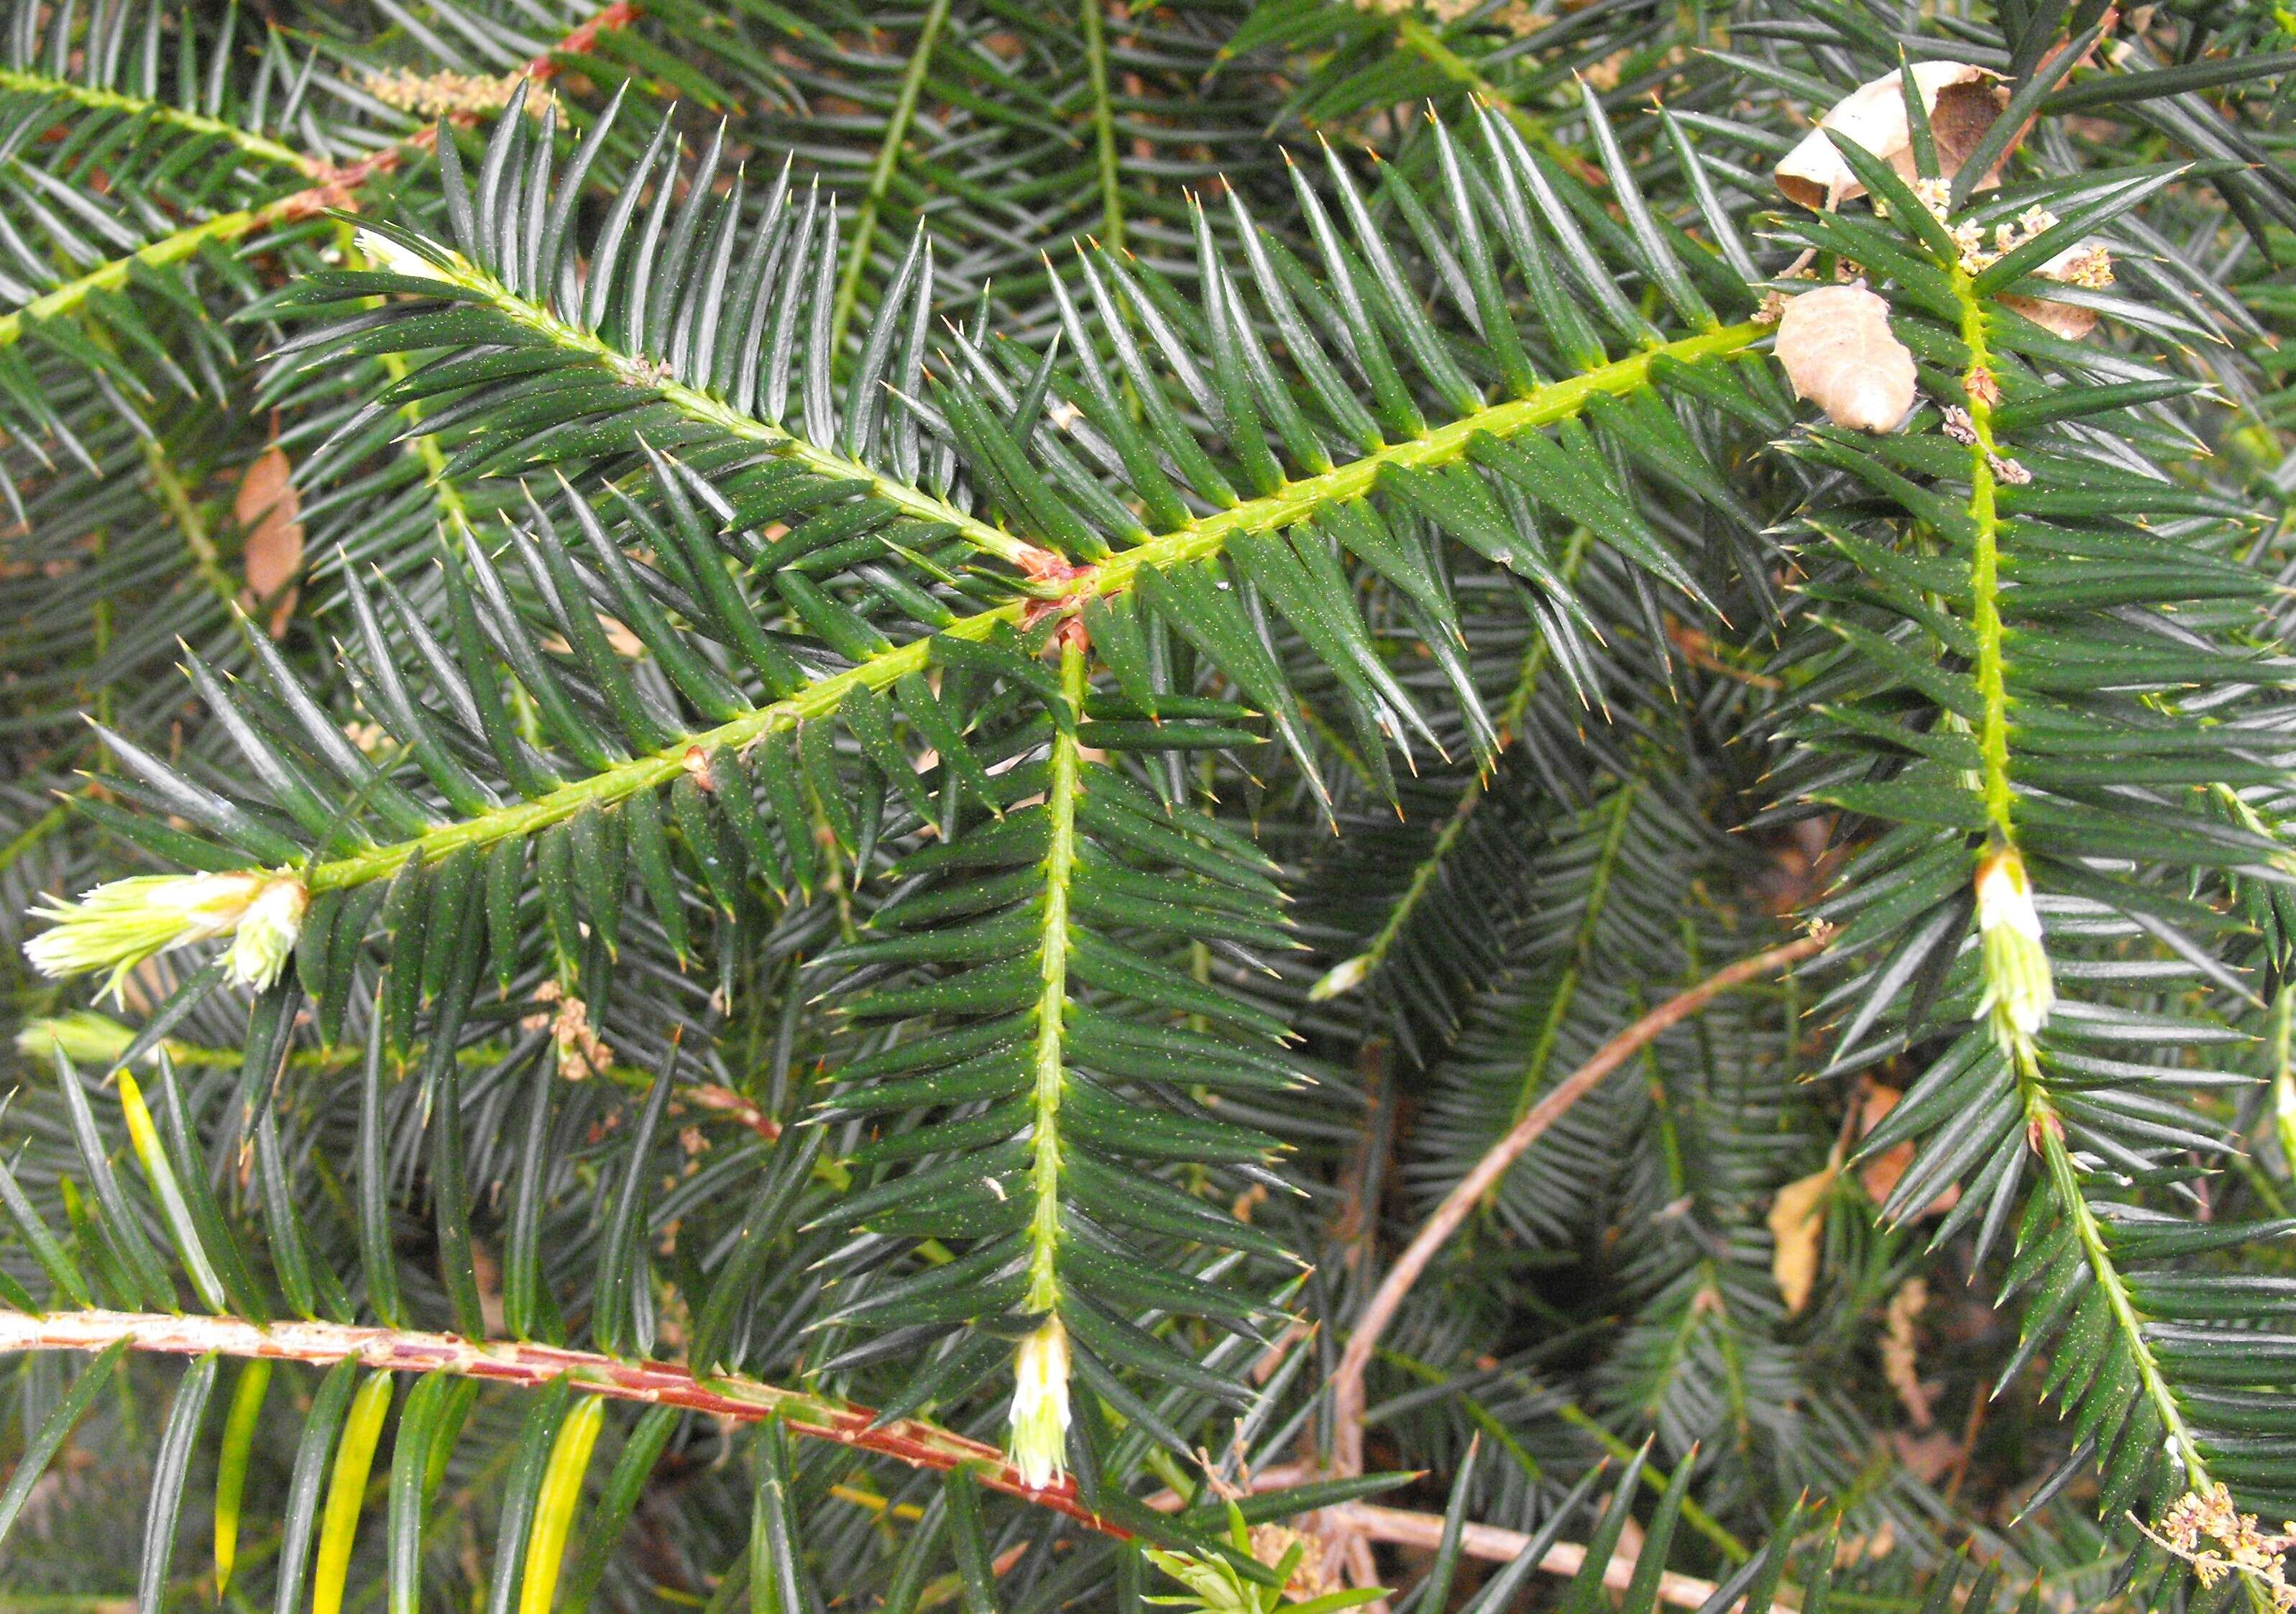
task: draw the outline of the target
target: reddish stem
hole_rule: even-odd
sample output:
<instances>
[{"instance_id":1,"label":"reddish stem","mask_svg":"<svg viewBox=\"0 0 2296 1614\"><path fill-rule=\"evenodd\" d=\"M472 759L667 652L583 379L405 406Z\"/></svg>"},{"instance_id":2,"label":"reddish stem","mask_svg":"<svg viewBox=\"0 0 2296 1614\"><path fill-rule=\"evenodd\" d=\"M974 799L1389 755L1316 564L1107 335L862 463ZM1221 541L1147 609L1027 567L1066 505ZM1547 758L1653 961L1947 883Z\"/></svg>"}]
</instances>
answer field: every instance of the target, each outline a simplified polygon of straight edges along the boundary
<instances>
[{"instance_id":1,"label":"reddish stem","mask_svg":"<svg viewBox=\"0 0 2296 1614\"><path fill-rule=\"evenodd\" d=\"M1674 1024L1699 1012L1722 993L1794 965L1828 946L1831 933L1818 932L1732 963L1649 1012L1603 1045L1587 1061L1565 1077L1489 1150L1445 1198L1395 1262L1357 1323L1332 1380L1336 1467L1342 1475L1362 1473L1365 1371L1384 1330L1437 1252L1524 1150L1612 1071Z\"/></svg>"},{"instance_id":2,"label":"reddish stem","mask_svg":"<svg viewBox=\"0 0 2296 1614\"><path fill-rule=\"evenodd\" d=\"M198 1356L209 1354L291 1361L322 1366L353 1358L370 1368L414 1372L444 1372L479 1380L537 1389L562 1377L580 1391L615 1399L677 1406L736 1421L757 1421L778 1413L792 1432L931 1470L970 1469L983 1485L1064 1514L1099 1532L1121 1539L1130 1534L1086 1508L1070 1479L1041 1488L1027 1485L997 1448L919 1419L898 1419L879 1425L871 1408L734 1375L700 1379L683 1364L619 1359L602 1354L524 1341L474 1341L447 1334L319 1322L287 1321L264 1326L229 1317L89 1310L38 1315L0 1314L0 1354L33 1350L98 1351L125 1339L137 1351Z\"/></svg>"},{"instance_id":3,"label":"reddish stem","mask_svg":"<svg viewBox=\"0 0 2296 1614\"><path fill-rule=\"evenodd\" d=\"M393 144L340 168L319 164L313 169L317 183L263 209L267 222L293 222L331 209L351 210L356 205L356 193L368 179L394 171L410 156L431 149L436 143L439 126L429 123ZM556 57L586 53L602 34L626 28L640 15L640 8L630 0L613 0L549 48L525 64L521 76L537 82L546 81L562 70ZM478 114L474 111L452 113L450 120L462 127L476 123Z\"/></svg>"}]
</instances>

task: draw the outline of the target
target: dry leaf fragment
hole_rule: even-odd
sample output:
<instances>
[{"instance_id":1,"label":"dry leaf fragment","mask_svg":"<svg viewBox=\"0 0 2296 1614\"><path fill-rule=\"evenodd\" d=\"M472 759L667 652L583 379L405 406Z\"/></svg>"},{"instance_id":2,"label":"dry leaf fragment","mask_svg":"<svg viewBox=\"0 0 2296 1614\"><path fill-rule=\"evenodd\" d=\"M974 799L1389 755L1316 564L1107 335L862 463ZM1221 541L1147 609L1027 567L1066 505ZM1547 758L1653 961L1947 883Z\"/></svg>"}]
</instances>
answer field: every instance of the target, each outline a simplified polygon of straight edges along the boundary
<instances>
[{"instance_id":1,"label":"dry leaf fragment","mask_svg":"<svg viewBox=\"0 0 2296 1614\"><path fill-rule=\"evenodd\" d=\"M1884 1373L1916 1429L1926 1430L1933 1422L1930 1392L1920 1376L1915 1323L1929 1299L1925 1280L1915 1277L1907 1280L1890 1299L1885 1313L1885 1333L1882 1349Z\"/></svg>"},{"instance_id":2,"label":"dry leaf fragment","mask_svg":"<svg viewBox=\"0 0 2296 1614\"><path fill-rule=\"evenodd\" d=\"M2005 307L2064 340L2079 340L2089 334L2099 319L2095 309L2054 300L2005 295L1998 300Z\"/></svg>"},{"instance_id":3,"label":"dry leaf fragment","mask_svg":"<svg viewBox=\"0 0 2296 1614\"><path fill-rule=\"evenodd\" d=\"M1865 1163L1858 1172L1860 1184L1876 1206L1885 1203L1915 1156L1915 1145L1909 1140L1895 1145ZM1862 1137L1869 1133L1893 1110L1903 1095L1898 1089L1872 1083L1864 1090L1857 1131ZM1915 1219L1943 1214L1958 1202L1958 1184L1950 1184L1915 1216Z\"/></svg>"},{"instance_id":4,"label":"dry leaf fragment","mask_svg":"<svg viewBox=\"0 0 2296 1614\"><path fill-rule=\"evenodd\" d=\"M2101 289L2112 283L2111 253L2100 243L2086 240L2062 250L2033 272L2038 277L2089 289ZM2080 340L2093 331L2100 316L2094 308L2054 299L2003 294L2000 304L2065 340Z\"/></svg>"},{"instance_id":5,"label":"dry leaf fragment","mask_svg":"<svg viewBox=\"0 0 2296 1614\"><path fill-rule=\"evenodd\" d=\"M243 472L234 499L234 517L247 535L242 560L247 592L242 602L253 610L271 602L268 630L274 639L283 637L299 592L291 586L300 569L304 551L304 529L299 518L299 496L291 480L292 468L286 453L274 443L256 457Z\"/></svg>"},{"instance_id":6,"label":"dry leaf fragment","mask_svg":"<svg viewBox=\"0 0 2296 1614\"><path fill-rule=\"evenodd\" d=\"M1880 160L1909 182L1917 177L1898 70L1865 84L1834 105L1774 169L1775 181L1787 199L1814 209L1832 209L1841 201L1865 195L1865 189L1824 131L1835 130ZM1942 178L1952 180L2007 103L2008 93L1998 74L1967 62L1922 61L1912 66L1915 86L1930 120ZM1978 188L1991 185L1995 175L1989 171Z\"/></svg>"},{"instance_id":7,"label":"dry leaf fragment","mask_svg":"<svg viewBox=\"0 0 2296 1614\"><path fill-rule=\"evenodd\" d=\"M1902 1430L1891 1432L1890 1444L1902 1468L1924 1485L1936 1485L1961 1462L1963 1453L1958 1440L1941 1430L1919 1435Z\"/></svg>"},{"instance_id":8,"label":"dry leaf fragment","mask_svg":"<svg viewBox=\"0 0 2296 1614\"><path fill-rule=\"evenodd\" d=\"M1849 1568L1864 1559L1877 1561L1887 1558L1895 1549L1894 1528L1890 1521L1886 1519L1872 1536L1855 1535L1841 1537L1836 1545L1833 1561L1836 1569Z\"/></svg>"},{"instance_id":9,"label":"dry leaf fragment","mask_svg":"<svg viewBox=\"0 0 2296 1614\"><path fill-rule=\"evenodd\" d=\"M1775 1241L1771 1270L1790 1315L1798 1315L1807 1304L1816 1279L1823 1240L1825 1202L1837 1176L1836 1168L1832 1166L1781 1187L1767 1219Z\"/></svg>"},{"instance_id":10,"label":"dry leaf fragment","mask_svg":"<svg viewBox=\"0 0 2296 1614\"><path fill-rule=\"evenodd\" d=\"M1779 319L1774 349L1797 396L1816 403L1834 423L1876 433L1894 430L1913 405L1917 374L1911 351L1890 332L1885 299L1861 286L1830 286L1809 291L1786 301Z\"/></svg>"}]
</instances>

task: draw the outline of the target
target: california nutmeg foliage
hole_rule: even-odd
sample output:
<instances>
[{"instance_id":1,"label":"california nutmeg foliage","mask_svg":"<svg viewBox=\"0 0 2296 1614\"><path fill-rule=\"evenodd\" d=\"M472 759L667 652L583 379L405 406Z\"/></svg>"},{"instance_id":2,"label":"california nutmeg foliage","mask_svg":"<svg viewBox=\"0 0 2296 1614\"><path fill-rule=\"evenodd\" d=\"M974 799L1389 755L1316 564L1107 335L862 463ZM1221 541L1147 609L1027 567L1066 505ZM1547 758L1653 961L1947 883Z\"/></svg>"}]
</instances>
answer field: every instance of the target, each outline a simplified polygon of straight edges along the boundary
<instances>
[{"instance_id":1,"label":"california nutmeg foliage","mask_svg":"<svg viewBox=\"0 0 2296 1614\"><path fill-rule=\"evenodd\" d=\"M2261 4L1842 0L0 0L0 1609L757 1613L1345 1610L2296 1609L2296 415L2280 344L2296 334L2296 20Z\"/></svg>"}]
</instances>

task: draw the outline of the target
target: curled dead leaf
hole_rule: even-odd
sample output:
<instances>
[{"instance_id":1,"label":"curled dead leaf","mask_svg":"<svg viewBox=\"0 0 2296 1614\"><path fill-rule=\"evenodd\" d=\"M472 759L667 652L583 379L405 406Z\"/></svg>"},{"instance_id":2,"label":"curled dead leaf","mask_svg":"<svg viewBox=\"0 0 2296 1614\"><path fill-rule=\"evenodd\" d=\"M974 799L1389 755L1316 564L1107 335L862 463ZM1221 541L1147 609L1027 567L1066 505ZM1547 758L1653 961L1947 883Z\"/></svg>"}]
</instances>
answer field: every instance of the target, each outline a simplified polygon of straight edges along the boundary
<instances>
[{"instance_id":1,"label":"curled dead leaf","mask_svg":"<svg viewBox=\"0 0 2296 1614\"><path fill-rule=\"evenodd\" d=\"M1798 1315L1807 1304L1816 1277L1823 1241L1825 1202L1838 1174L1832 1165L1779 1189L1767 1220L1775 1241L1771 1271L1790 1315Z\"/></svg>"},{"instance_id":2,"label":"curled dead leaf","mask_svg":"<svg viewBox=\"0 0 2296 1614\"><path fill-rule=\"evenodd\" d=\"M250 463L234 494L233 515L246 535L242 563L246 589L242 602L252 610L269 604L268 632L276 640L283 635L299 592L292 586L303 561L305 533L299 516L299 496L291 480L292 466L285 452L274 443Z\"/></svg>"},{"instance_id":3,"label":"curled dead leaf","mask_svg":"<svg viewBox=\"0 0 2296 1614\"><path fill-rule=\"evenodd\" d=\"M1832 209L1843 201L1865 195L1865 190L1824 131L1835 130L1884 162L1910 183L1917 176L1899 71L1867 82L1833 106L1773 170L1775 182L1787 199L1814 209ZM1942 61L1915 63L1911 70L1931 127L1941 178L1954 179L2007 103L2008 93L2000 75L1971 63ZM1994 171L1988 171L1978 189L1994 184Z\"/></svg>"},{"instance_id":4,"label":"curled dead leaf","mask_svg":"<svg viewBox=\"0 0 2296 1614\"><path fill-rule=\"evenodd\" d=\"M1882 1348L1884 1373L1916 1430L1927 1430L1933 1421L1931 1394L1920 1373L1916 1321L1929 1301L1925 1280L1915 1276L1903 1284L1891 1299L1885 1311L1885 1331Z\"/></svg>"},{"instance_id":5,"label":"curled dead leaf","mask_svg":"<svg viewBox=\"0 0 2296 1614\"><path fill-rule=\"evenodd\" d=\"M1959 1464L1963 1454L1959 1442L1952 1436L1939 1430L1919 1435L1902 1430L1891 1432L1890 1440L1894 1453L1905 1471L1924 1485L1937 1485Z\"/></svg>"},{"instance_id":6,"label":"curled dead leaf","mask_svg":"<svg viewBox=\"0 0 2296 1614\"><path fill-rule=\"evenodd\" d=\"M2099 318L2095 311L2085 307L2048 299L2004 295L1999 300L2003 306L2061 338L2075 341L2092 332Z\"/></svg>"},{"instance_id":7,"label":"curled dead leaf","mask_svg":"<svg viewBox=\"0 0 2296 1614\"><path fill-rule=\"evenodd\" d=\"M1913 405L1917 380L1913 355L1890 329L1888 303L1861 285L1820 287L1786 300L1779 318L1774 350L1798 397L1816 403L1834 423L1876 433L1894 430Z\"/></svg>"},{"instance_id":8,"label":"curled dead leaf","mask_svg":"<svg viewBox=\"0 0 2296 1614\"><path fill-rule=\"evenodd\" d=\"M2100 318L2095 308L2050 299L2003 295L2000 304L2065 340L2079 340L2090 334ZM2112 283L2111 255L2100 243L2085 241L2061 251L2033 272L2037 277L2096 290Z\"/></svg>"},{"instance_id":9,"label":"curled dead leaf","mask_svg":"<svg viewBox=\"0 0 2296 1614\"><path fill-rule=\"evenodd\" d=\"M1909 1140L1895 1145L1864 1163L1858 1173L1860 1185L1876 1206L1885 1203L1915 1156L1915 1145ZM1874 1083L1867 1086L1861 1101L1858 1131L1861 1137L1871 1132L1895 1107L1903 1095L1898 1089ZM1958 1202L1959 1185L1951 1183L1915 1215L1917 1219L1943 1214Z\"/></svg>"},{"instance_id":10,"label":"curled dead leaf","mask_svg":"<svg viewBox=\"0 0 2296 1614\"><path fill-rule=\"evenodd\" d=\"M1889 1557L1896 1546L1893 1524L1885 1519L1873 1536L1854 1535L1839 1537L1833 1561L1836 1569L1849 1569L1863 1560L1879 1561Z\"/></svg>"}]
</instances>

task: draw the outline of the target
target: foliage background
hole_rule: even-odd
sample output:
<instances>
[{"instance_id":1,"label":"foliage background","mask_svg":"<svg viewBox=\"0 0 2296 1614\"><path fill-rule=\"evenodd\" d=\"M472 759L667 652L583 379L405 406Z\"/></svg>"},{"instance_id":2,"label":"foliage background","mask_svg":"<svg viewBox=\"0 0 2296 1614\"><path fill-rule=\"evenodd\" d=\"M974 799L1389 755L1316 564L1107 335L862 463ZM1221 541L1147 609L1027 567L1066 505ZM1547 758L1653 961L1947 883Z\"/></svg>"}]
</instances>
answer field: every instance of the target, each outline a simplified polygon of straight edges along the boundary
<instances>
[{"instance_id":1,"label":"foliage background","mask_svg":"<svg viewBox=\"0 0 2296 1614\"><path fill-rule=\"evenodd\" d=\"M1654 1575L1782 1574L1802 1607L1944 1608L1971 1559L2050 1607L2272 1598L2270 1573L2202 1586L2133 1527L2211 1478L2273 1523L2292 1501L2287 779L2285 264L2296 209L2280 101L2296 37L2268 5L1514 0L1423 10L1329 0L930 0L923 5L350 0L223 7L19 0L0 69L0 370L11 522L0 539L0 933L5 957L10 1307L357 1323L563 1346L897 1411L1001 1447L1013 1344L1055 1305L1080 1343L1070 1500L1145 1529L1122 1499L1188 1499L1167 1541L1216 1558L1221 1488L1315 1475L1342 1441L1329 1389L1353 1326L1409 1233L1538 1098L1669 994L1829 918L1834 947L1664 1032L1527 1151L1409 1294L1372 1360L1363 1437L1386 1503L1639 1556L1628 1605L1700 1600ZM351 1376L281 1367L258 1412L239 1364L13 1355L0 1605L300 1604L310 1580L399 1609L1103 1603L1174 1590L1155 1567L1063 1512L963 1480L771 1425L403 1374L357 1530L324 1498ZM2004 74L2005 188L1951 201L1988 230L2042 204L2116 260L2078 341L1999 309L2047 253L1974 264L1910 196L1818 216L1782 204L1769 170L1823 110L1904 53ZM281 987L244 992L190 950L137 969L116 1004L22 964L33 904L137 872L331 869ZM1827 427L1762 355L1764 299L1808 249L1883 286L1926 401L1892 437ZM1970 881L2005 847L2033 868L2062 1004L2038 1049L1994 1045ZM1503 1574L1455 1541L1355 1561L1420 1606L1596 1602L1594 1579ZM1347 1487L1253 1503L1344 1567ZM1067 1157L1044 1167L1045 1061L1071 1085ZM587 814L518 819L556 788L594 791ZM110 1071L134 1037L147 1133ZM1410 445L1512 444L1414 471Z\"/></svg>"}]
</instances>

